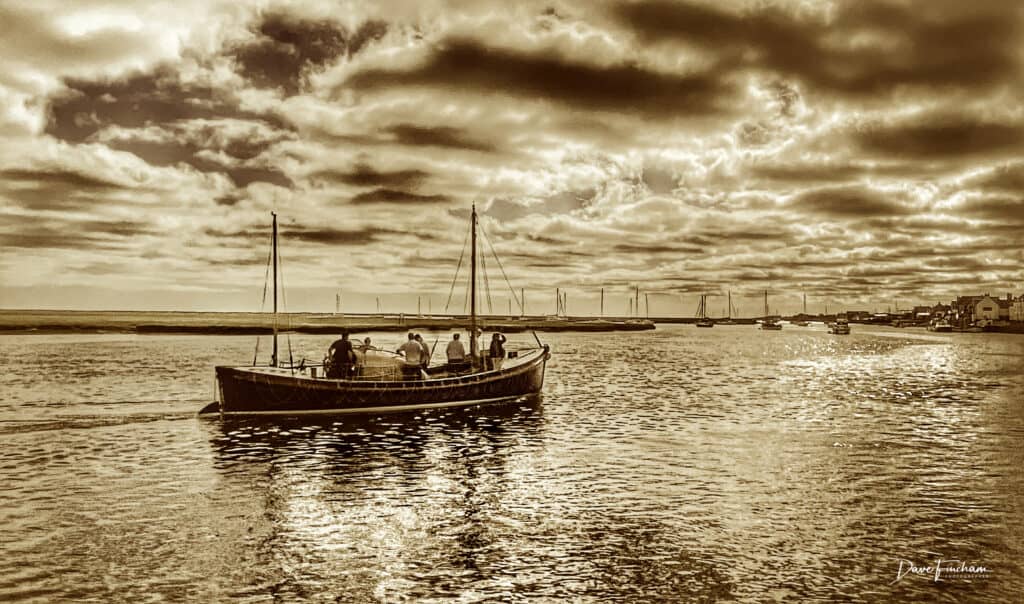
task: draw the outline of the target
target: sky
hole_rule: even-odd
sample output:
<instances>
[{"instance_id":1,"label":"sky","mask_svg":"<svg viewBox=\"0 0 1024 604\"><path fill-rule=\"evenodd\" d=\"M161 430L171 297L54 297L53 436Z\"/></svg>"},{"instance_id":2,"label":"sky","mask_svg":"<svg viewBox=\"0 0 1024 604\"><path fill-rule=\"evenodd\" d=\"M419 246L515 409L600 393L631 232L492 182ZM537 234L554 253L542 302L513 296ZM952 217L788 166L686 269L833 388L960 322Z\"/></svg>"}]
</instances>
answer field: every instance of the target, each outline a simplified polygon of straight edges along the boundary
<instances>
[{"instance_id":1,"label":"sky","mask_svg":"<svg viewBox=\"0 0 1024 604\"><path fill-rule=\"evenodd\" d=\"M487 274L481 309L507 313L511 292L525 291L527 313L552 313L556 287L567 292L570 314L596 314L601 287L607 314L627 314L636 287L653 315L692 316L703 293L713 314L724 313L728 292L741 315L759 313L767 290L772 311L793 312L849 309L883 310L948 300L960 294L1024 292L1024 3L1000 0L726 1L445 1L312 2L188 0L169 2L0 0L0 308L187 310L260 310L267 271L271 212L278 213L286 310L332 312L340 292L343 311L426 312L463 312L469 208L479 210Z\"/></svg>"}]
</instances>

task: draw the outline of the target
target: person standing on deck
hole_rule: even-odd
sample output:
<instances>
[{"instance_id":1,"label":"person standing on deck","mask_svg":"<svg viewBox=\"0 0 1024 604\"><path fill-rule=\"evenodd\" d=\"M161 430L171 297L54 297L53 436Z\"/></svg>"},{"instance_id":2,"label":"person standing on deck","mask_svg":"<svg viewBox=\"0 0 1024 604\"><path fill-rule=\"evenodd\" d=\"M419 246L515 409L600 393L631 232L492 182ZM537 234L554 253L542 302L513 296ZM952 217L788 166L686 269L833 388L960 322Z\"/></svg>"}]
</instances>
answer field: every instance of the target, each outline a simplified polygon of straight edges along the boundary
<instances>
[{"instance_id":1,"label":"person standing on deck","mask_svg":"<svg viewBox=\"0 0 1024 604\"><path fill-rule=\"evenodd\" d=\"M346 379L352 376L354 366L356 357L352 344L349 340L347 331L343 331L341 339L337 340L330 346L328 354L331 364L326 377L337 379Z\"/></svg>"},{"instance_id":2,"label":"person standing on deck","mask_svg":"<svg viewBox=\"0 0 1024 604\"><path fill-rule=\"evenodd\" d=\"M421 367L425 370L427 369L429 364L430 358L432 356L430 348L423 339L420 334L415 334L415 340L419 343L423 350L423 353L421 359Z\"/></svg>"},{"instance_id":3,"label":"person standing on deck","mask_svg":"<svg viewBox=\"0 0 1024 604\"><path fill-rule=\"evenodd\" d=\"M423 347L415 340L415 336L411 331L408 335L408 339L402 346L397 349L397 352L404 355L403 372L404 379L419 379L421 369L423 353Z\"/></svg>"},{"instance_id":4,"label":"person standing on deck","mask_svg":"<svg viewBox=\"0 0 1024 604\"><path fill-rule=\"evenodd\" d=\"M449 368L456 371L464 369L466 364L466 356L465 349L459 338L459 333L454 333L451 340L447 346L446 352Z\"/></svg>"},{"instance_id":5,"label":"person standing on deck","mask_svg":"<svg viewBox=\"0 0 1024 604\"><path fill-rule=\"evenodd\" d=\"M505 350L503 345L506 341L506 337L497 332L493 334L489 349L490 368L494 370L500 370L502 366L505 355Z\"/></svg>"}]
</instances>

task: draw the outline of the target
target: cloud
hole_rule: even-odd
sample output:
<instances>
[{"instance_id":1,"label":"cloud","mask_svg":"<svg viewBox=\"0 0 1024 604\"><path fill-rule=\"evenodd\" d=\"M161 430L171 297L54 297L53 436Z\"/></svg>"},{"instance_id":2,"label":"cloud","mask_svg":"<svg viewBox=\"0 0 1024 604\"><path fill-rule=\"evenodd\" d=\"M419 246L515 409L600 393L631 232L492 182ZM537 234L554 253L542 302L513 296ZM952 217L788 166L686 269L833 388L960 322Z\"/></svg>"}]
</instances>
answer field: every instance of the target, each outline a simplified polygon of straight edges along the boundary
<instances>
[{"instance_id":1,"label":"cloud","mask_svg":"<svg viewBox=\"0 0 1024 604\"><path fill-rule=\"evenodd\" d=\"M425 87L447 90L471 91L487 95L498 94L531 99L543 99L570 107L590 110L637 113L660 117L713 114L724 111L731 86L711 73L674 73L657 71L629 63L599 65L565 57L551 50L514 50L491 47L471 39L461 38L446 41L432 50L421 64L407 69L363 68L350 75L336 93L348 89L363 91L408 87Z\"/></svg>"},{"instance_id":2,"label":"cloud","mask_svg":"<svg viewBox=\"0 0 1024 604\"><path fill-rule=\"evenodd\" d=\"M76 220L72 218L50 216L45 218L21 215L6 215L4 219L4 226L0 228L0 243L3 247L30 250L73 250L84 251L91 250L122 251L131 246L133 241L141 237L154 235L158 233L154 226L146 222L131 220Z\"/></svg>"},{"instance_id":3,"label":"cloud","mask_svg":"<svg viewBox=\"0 0 1024 604\"><path fill-rule=\"evenodd\" d=\"M1005 152L1018 152L1024 148L1024 123L985 120L966 115L948 114L927 114L904 121L893 121L870 123L862 126L853 135L854 140L864 151L900 157L935 158L964 157Z\"/></svg>"},{"instance_id":4,"label":"cloud","mask_svg":"<svg viewBox=\"0 0 1024 604\"><path fill-rule=\"evenodd\" d=\"M386 34L389 25L380 21L366 21L352 33L344 25L328 19L313 20L282 13L269 13L264 15L255 26L252 38L232 49L230 53L238 63L241 74L257 86L281 89L286 95L294 95L308 85L307 79L311 73L323 69L342 55L354 55L372 41L378 40Z\"/></svg>"},{"instance_id":5,"label":"cloud","mask_svg":"<svg viewBox=\"0 0 1024 604\"><path fill-rule=\"evenodd\" d=\"M441 195L421 194L397 189L383 188L376 188L376 189L358 194L351 198L351 203L356 204L383 203L415 204L424 203L438 203L447 202L451 200L449 196Z\"/></svg>"},{"instance_id":6,"label":"cloud","mask_svg":"<svg viewBox=\"0 0 1024 604\"><path fill-rule=\"evenodd\" d=\"M0 178L4 182L0 187L0 194L25 207L38 210L87 210L104 203L105 197L120 192L137 188L136 184L125 184L109 179L62 167L48 167L36 169L14 168L0 170Z\"/></svg>"},{"instance_id":7,"label":"cloud","mask_svg":"<svg viewBox=\"0 0 1024 604\"><path fill-rule=\"evenodd\" d=\"M861 186L851 185L852 186L828 187L807 191L794 196L784 205L787 209L835 218L854 218L909 214L912 210L889 194Z\"/></svg>"},{"instance_id":8,"label":"cloud","mask_svg":"<svg viewBox=\"0 0 1024 604\"><path fill-rule=\"evenodd\" d=\"M751 68L798 79L818 89L846 95L890 94L900 85L929 89L952 87L970 89L990 87L1007 80L1019 67L1019 41L1021 33L1021 10L1001 2L974 2L968 8L957 3L937 2L924 7L871 0L841 4L828 13L803 11L800 15L771 5L740 11L692 3L657 0L652 2L622 2L611 11L616 19L647 43L673 42L697 47L732 68Z\"/></svg>"},{"instance_id":9,"label":"cloud","mask_svg":"<svg viewBox=\"0 0 1024 604\"><path fill-rule=\"evenodd\" d=\"M366 164L358 164L350 171L345 171L326 169L316 171L309 175L310 181L324 183L338 183L361 187L400 187L405 188L418 186L428 178L429 174L424 171L416 169L385 171L379 171Z\"/></svg>"},{"instance_id":10,"label":"cloud","mask_svg":"<svg viewBox=\"0 0 1024 604\"><path fill-rule=\"evenodd\" d=\"M423 146L448 148L488 153L496 151L496 145L470 138L464 129L442 126L434 127L420 126L413 124L404 123L389 127L387 130L399 144L413 146Z\"/></svg>"}]
</instances>

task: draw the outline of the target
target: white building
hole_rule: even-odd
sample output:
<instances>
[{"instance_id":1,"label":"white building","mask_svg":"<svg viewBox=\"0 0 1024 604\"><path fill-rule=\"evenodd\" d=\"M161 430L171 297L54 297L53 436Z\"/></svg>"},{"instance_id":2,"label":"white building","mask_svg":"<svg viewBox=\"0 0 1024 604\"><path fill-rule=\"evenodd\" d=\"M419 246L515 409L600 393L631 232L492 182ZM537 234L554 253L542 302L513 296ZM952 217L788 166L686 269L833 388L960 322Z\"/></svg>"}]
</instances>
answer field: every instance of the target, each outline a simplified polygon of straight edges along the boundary
<instances>
[{"instance_id":1,"label":"white building","mask_svg":"<svg viewBox=\"0 0 1024 604\"><path fill-rule=\"evenodd\" d=\"M999 303L988 295L984 296L975 304L973 317L975 321L983 320L994 321L999 319Z\"/></svg>"}]
</instances>

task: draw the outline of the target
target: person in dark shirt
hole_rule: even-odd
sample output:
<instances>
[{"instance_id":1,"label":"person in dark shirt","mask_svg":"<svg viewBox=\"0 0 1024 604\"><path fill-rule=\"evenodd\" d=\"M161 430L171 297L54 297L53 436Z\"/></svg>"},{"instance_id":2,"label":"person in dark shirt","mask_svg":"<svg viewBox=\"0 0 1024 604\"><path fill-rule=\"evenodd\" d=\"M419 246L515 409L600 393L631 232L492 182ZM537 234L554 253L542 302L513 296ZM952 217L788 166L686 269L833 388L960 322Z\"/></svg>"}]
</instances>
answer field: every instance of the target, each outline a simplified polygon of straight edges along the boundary
<instances>
[{"instance_id":1,"label":"person in dark shirt","mask_svg":"<svg viewBox=\"0 0 1024 604\"><path fill-rule=\"evenodd\" d=\"M502 334L495 332L492 337L492 340L490 344L488 357L490 362L490 368L496 370L500 370L502 366L505 355L505 350L503 346L507 339Z\"/></svg>"},{"instance_id":2,"label":"person in dark shirt","mask_svg":"<svg viewBox=\"0 0 1024 604\"><path fill-rule=\"evenodd\" d=\"M342 379L346 379L352 376L355 364L356 356L351 341L348 340L348 331L343 331L340 339L335 341L331 346L328 353L331 363L330 367L327 373L327 378Z\"/></svg>"}]
</instances>

